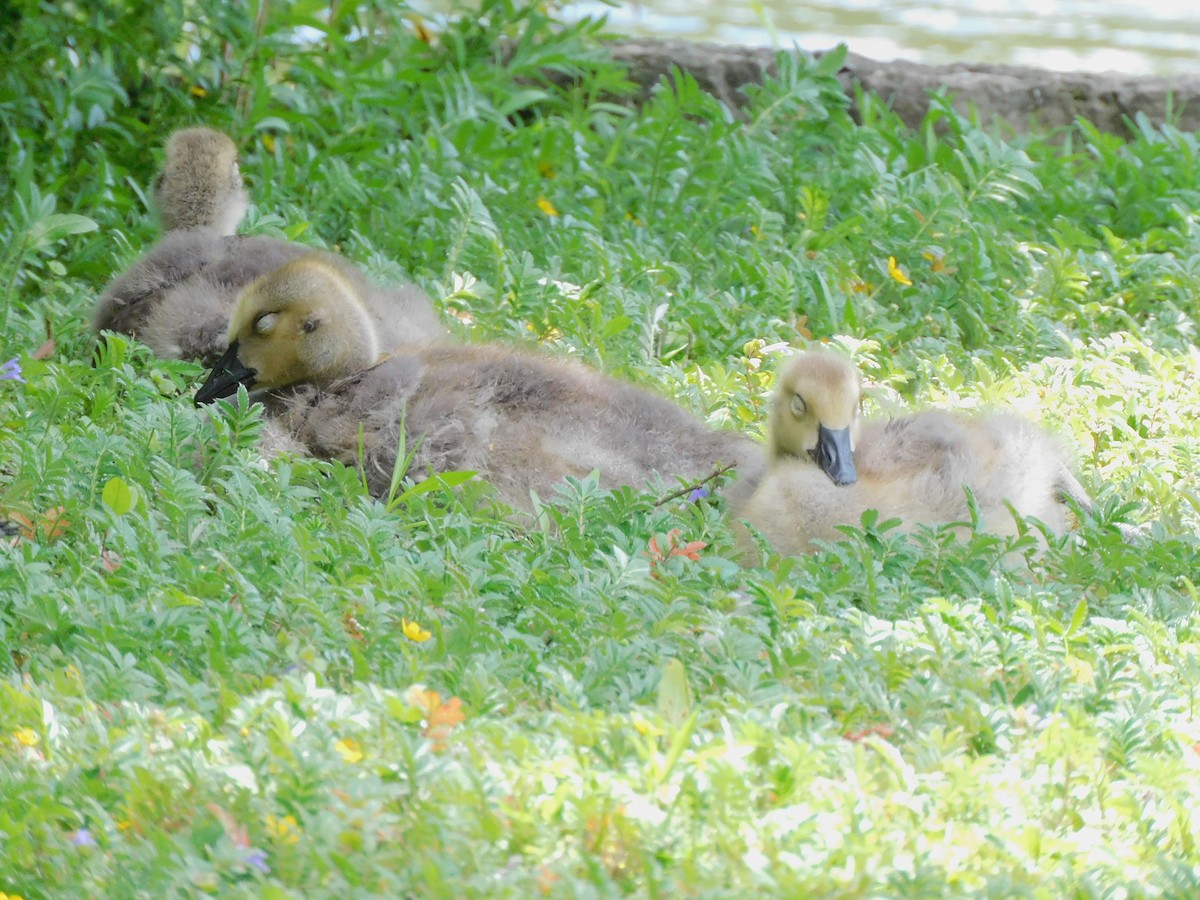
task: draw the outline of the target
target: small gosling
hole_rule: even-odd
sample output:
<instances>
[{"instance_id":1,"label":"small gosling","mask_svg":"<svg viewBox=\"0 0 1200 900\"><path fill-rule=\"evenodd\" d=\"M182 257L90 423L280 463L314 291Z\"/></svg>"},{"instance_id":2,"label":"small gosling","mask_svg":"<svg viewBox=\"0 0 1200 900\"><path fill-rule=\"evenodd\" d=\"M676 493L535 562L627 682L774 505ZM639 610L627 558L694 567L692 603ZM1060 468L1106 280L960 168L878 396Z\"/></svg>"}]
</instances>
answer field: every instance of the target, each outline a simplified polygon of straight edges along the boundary
<instances>
[{"instance_id":1,"label":"small gosling","mask_svg":"<svg viewBox=\"0 0 1200 900\"><path fill-rule=\"evenodd\" d=\"M1065 494L1088 506L1087 496L1070 471L1062 444L1042 429L1019 416L1004 414L967 416L932 410L887 421L860 421L861 380L850 360L829 351L808 351L796 355L783 369L770 411L769 472L738 516L761 533L783 555L813 552L817 542L838 539L837 525L858 525L865 510L877 509L882 519L900 518L904 531L927 525L969 522L970 514L963 486L972 490L984 529L997 534L1016 534L1017 524L1008 505L1021 517L1036 517L1057 533L1066 529L1065 509L1058 499ZM739 523L736 527L739 550L749 558L755 546L747 529Z\"/></svg>"},{"instance_id":2,"label":"small gosling","mask_svg":"<svg viewBox=\"0 0 1200 900\"><path fill-rule=\"evenodd\" d=\"M243 293L230 322L228 349L196 395L197 406L232 394L240 384L262 394L268 417L280 423L312 455L356 465L361 457L370 490L376 497L386 497L403 433L404 446L415 453L410 470L417 478L433 473L468 470L481 474L512 509L532 510L531 491L546 498L565 476L583 477L598 469L602 487L625 485L644 488L660 479L695 479L709 474L720 464L735 463L743 490L751 489L766 467L761 447L745 436L714 429L668 400L580 365L509 348L441 343L392 350L377 334L377 322L354 284L319 256L292 261L251 284Z\"/></svg>"}]
</instances>

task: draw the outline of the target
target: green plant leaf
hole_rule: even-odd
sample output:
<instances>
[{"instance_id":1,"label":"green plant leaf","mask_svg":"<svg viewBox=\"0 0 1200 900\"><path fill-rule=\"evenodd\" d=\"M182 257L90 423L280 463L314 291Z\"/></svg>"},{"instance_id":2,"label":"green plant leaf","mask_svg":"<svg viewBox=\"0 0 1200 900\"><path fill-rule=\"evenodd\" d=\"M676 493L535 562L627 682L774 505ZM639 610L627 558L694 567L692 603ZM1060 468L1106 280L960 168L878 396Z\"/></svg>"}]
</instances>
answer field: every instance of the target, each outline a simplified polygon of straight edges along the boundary
<instances>
[{"instance_id":1,"label":"green plant leaf","mask_svg":"<svg viewBox=\"0 0 1200 900\"><path fill-rule=\"evenodd\" d=\"M27 239L29 248L35 250L47 245L65 236L90 232L96 230L99 226L93 219L77 214L52 214L34 223L29 229Z\"/></svg>"},{"instance_id":2,"label":"green plant leaf","mask_svg":"<svg viewBox=\"0 0 1200 900\"><path fill-rule=\"evenodd\" d=\"M815 75L826 77L836 75L843 67L849 51L847 43L839 43L834 47L824 52L820 57L813 70Z\"/></svg>"},{"instance_id":3,"label":"green plant leaf","mask_svg":"<svg viewBox=\"0 0 1200 900\"><path fill-rule=\"evenodd\" d=\"M401 504L430 493L440 491L448 491L469 481L478 474L472 471L448 471L434 474L413 485L400 494L395 500L395 504Z\"/></svg>"},{"instance_id":4,"label":"green plant leaf","mask_svg":"<svg viewBox=\"0 0 1200 900\"><path fill-rule=\"evenodd\" d=\"M119 477L112 477L105 485L102 491L102 502L118 517L123 517L131 511L136 501L136 489L128 484L125 480Z\"/></svg>"},{"instance_id":5,"label":"green plant leaf","mask_svg":"<svg viewBox=\"0 0 1200 900\"><path fill-rule=\"evenodd\" d=\"M657 709L664 719L675 725L679 725L691 714L693 704L685 666L679 659L670 659L663 668L657 692Z\"/></svg>"},{"instance_id":6,"label":"green plant leaf","mask_svg":"<svg viewBox=\"0 0 1200 900\"><path fill-rule=\"evenodd\" d=\"M1081 598L1075 607L1068 627L1064 634L1064 639L1068 639L1073 635L1078 632L1083 625L1087 618L1089 610L1088 604L1086 598Z\"/></svg>"}]
</instances>

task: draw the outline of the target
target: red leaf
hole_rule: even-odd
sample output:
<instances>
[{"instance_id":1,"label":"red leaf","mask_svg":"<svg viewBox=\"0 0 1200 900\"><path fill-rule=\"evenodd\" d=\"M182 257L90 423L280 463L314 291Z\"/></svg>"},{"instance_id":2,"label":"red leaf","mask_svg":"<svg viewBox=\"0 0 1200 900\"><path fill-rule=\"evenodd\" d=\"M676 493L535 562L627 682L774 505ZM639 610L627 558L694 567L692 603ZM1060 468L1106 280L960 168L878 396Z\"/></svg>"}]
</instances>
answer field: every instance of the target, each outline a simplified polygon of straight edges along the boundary
<instances>
[{"instance_id":1,"label":"red leaf","mask_svg":"<svg viewBox=\"0 0 1200 900\"><path fill-rule=\"evenodd\" d=\"M846 732L843 736L846 740L856 743L860 742L870 736L877 736L881 738L886 739L892 736L894 732L891 726L884 724L875 724L855 732Z\"/></svg>"},{"instance_id":2,"label":"red leaf","mask_svg":"<svg viewBox=\"0 0 1200 900\"><path fill-rule=\"evenodd\" d=\"M657 534L649 540L647 554L650 560L651 568L668 558L675 557L684 557L693 561L700 561L700 551L707 546L707 542L693 541L681 545L677 542L680 533L679 529L673 529L666 535L667 543L667 550L664 554L657 540Z\"/></svg>"},{"instance_id":3,"label":"red leaf","mask_svg":"<svg viewBox=\"0 0 1200 900\"><path fill-rule=\"evenodd\" d=\"M426 723L422 735L432 740L435 749L442 749L451 730L466 719L461 707L461 700L455 696L444 702L439 693L432 690L411 690L406 696L407 700L426 714Z\"/></svg>"},{"instance_id":4,"label":"red leaf","mask_svg":"<svg viewBox=\"0 0 1200 900\"><path fill-rule=\"evenodd\" d=\"M33 540L40 534L44 536L47 541L53 541L62 536L71 523L65 516L65 507L59 506L47 510L34 519L17 512L10 512L8 517L19 525L21 537L27 540Z\"/></svg>"},{"instance_id":5,"label":"red leaf","mask_svg":"<svg viewBox=\"0 0 1200 900\"><path fill-rule=\"evenodd\" d=\"M707 546L707 542L697 541L693 541L681 546L672 547L669 556L682 556L694 561L700 561L700 551Z\"/></svg>"}]
</instances>

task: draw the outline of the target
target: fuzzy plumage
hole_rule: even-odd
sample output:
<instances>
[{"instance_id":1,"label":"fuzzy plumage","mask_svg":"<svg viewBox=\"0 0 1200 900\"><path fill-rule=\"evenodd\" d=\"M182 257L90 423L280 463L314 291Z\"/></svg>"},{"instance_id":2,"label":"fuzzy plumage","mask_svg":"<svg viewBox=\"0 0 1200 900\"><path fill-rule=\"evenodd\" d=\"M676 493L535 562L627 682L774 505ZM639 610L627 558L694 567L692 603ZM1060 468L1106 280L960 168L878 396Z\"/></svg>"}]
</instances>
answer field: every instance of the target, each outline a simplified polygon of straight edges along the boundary
<instances>
[{"instance_id":1,"label":"fuzzy plumage","mask_svg":"<svg viewBox=\"0 0 1200 900\"><path fill-rule=\"evenodd\" d=\"M970 521L964 486L974 495L985 530L1001 534L1015 533L1016 523L1008 504L1022 517L1036 517L1057 532L1066 528L1065 510L1058 498L1064 493L1087 499L1069 470L1063 445L1044 430L1017 415L999 414L969 416L931 410L888 421L859 423L857 417L860 389L858 373L849 361L827 352L813 351L797 355L785 368L772 406L770 471L738 515L766 537L778 552L788 554L812 552L816 540L837 540L837 525L858 525L865 510L878 509L882 519L899 518L905 531L921 526ZM854 479L838 485L818 463L815 433L821 420L833 419L852 434ZM744 552L754 547L748 532L739 526L738 544Z\"/></svg>"},{"instance_id":2,"label":"fuzzy plumage","mask_svg":"<svg viewBox=\"0 0 1200 900\"><path fill-rule=\"evenodd\" d=\"M262 279L246 291L235 314L229 353L196 396L200 403L231 393L241 383L252 389L266 388L267 414L313 455L357 465L360 451L371 493L386 495L401 439L413 455L412 475L465 470L479 472L512 508L531 509L530 491L546 497L565 476L581 477L597 469L604 488L704 477L720 463L736 463L742 487L754 485L765 466L762 448L744 436L712 429L670 401L577 364L501 347L438 345L406 348L365 366L361 364L376 343L364 329L357 296L335 272L321 273L323 262L302 260ZM281 301L288 285L303 284L290 305ZM306 361L320 360L306 371Z\"/></svg>"},{"instance_id":3,"label":"fuzzy plumage","mask_svg":"<svg viewBox=\"0 0 1200 900\"><path fill-rule=\"evenodd\" d=\"M166 146L166 162L155 183L154 202L166 232L203 227L212 229L221 234L233 235L249 204L239 167L236 146L228 136L212 129L199 127L180 130L171 135Z\"/></svg>"},{"instance_id":4,"label":"fuzzy plumage","mask_svg":"<svg viewBox=\"0 0 1200 900\"><path fill-rule=\"evenodd\" d=\"M413 475L462 470L477 471L514 508L529 509L531 490L546 498L565 476L583 477L598 469L602 488L630 485L641 488L663 481L702 478L722 463L736 463L741 485L752 483L762 474L762 448L738 434L713 430L669 400L575 364L547 359L505 348L432 346L393 356L365 372L323 388L304 384L272 393L267 408L313 455L356 464L361 426L367 483L376 497L387 493L403 426L407 448L416 450L412 465Z\"/></svg>"}]
</instances>

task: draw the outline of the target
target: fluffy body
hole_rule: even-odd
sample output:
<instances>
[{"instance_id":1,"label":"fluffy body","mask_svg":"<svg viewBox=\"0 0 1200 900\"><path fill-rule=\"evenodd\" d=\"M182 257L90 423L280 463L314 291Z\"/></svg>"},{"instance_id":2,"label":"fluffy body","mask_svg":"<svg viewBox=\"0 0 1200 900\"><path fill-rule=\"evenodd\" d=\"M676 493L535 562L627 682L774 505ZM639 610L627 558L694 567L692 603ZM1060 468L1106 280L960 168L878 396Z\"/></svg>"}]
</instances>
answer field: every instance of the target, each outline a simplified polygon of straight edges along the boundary
<instances>
[{"instance_id":1,"label":"fluffy body","mask_svg":"<svg viewBox=\"0 0 1200 900\"><path fill-rule=\"evenodd\" d=\"M239 167L236 146L228 136L211 128L198 127L177 131L167 140L165 165L155 184L154 203L166 232L202 227L211 228L221 234L232 235L246 212L248 201Z\"/></svg>"},{"instance_id":2,"label":"fluffy body","mask_svg":"<svg viewBox=\"0 0 1200 900\"><path fill-rule=\"evenodd\" d=\"M431 473L466 470L479 472L514 509L531 509L530 491L547 498L565 476L583 477L598 469L601 487L675 485L675 478L690 480L704 477L722 463L737 463L738 484L749 485L761 477L764 465L762 447L738 434L714 430L667 399L581 366L500 347L452 347L443 345L417 349L390 357L363 373L325 387L299 385L273 392L267 399L269 412L313 455L355 465L360 457L359 428L367 484L375 497L386 496L403 430L404 446L415 451L410 472L418 477Z\"/></svg>"},{"instance_id":3,"label":"fluffy body","mask_svg":"<svg viewBox=\"0 0 1200 900\"><path fill-rule=\"evenodd\" d=\"M858 423L856 410L861 389L857 372L849 361L823 352L799 354L783 371L772 411L770 471L739 514L782 554L812 553L816 541L837 540L839 525L858 525L865 510L878 509L881 519L900 518L902 529L971 521L964 486L974 495L984 529L997 534L1015 534L1018 525L1012 514L1040 519L1056 532L1066 528L1065 510L1058 497L1072 485L1086 498L1069 470L1064 446L1046 431L1017 415L999 414L970 416L933 410L887 421ZM858 480L838 486L812 459L806 435L814 433L795 411L802 406L807 414L834 409L833 420L848 424L854 435L854 461ZM832 380L808 378L815 356L824 371L831 364L841 368L841 376ZM746 528L738 526L738 546L745 553L755 546Z\"/></svg>"},{"instance_id":4,"label":"fluffy body","mask_svg":"<svg viewBox=\"0 0 1200 900\"><path fill-rule=\"evenodd\" d=\"M752 487L766 467L762 447L740 434L717 431L665 398L580 365L503 347L438 344L406 348L369 359L382 344L373 334L353 285L325 267L327 259L295 261L255 283L244 294L232 319L229 353L197 396L200 401L229 394L239 383L263 391L268 416L311 454L357 466L361 457L370 491L379 498L387 494L400 445L414 453L410 473L416 477L450 471L474 470L492 484L502 500L515 509L532 509L531 490L547 497L565 476L584 476L597 469L602 486L674 484L674 478L697 479L709 474L721 463L736 463L742 490Z\"/></svg>"}]
</instances>

